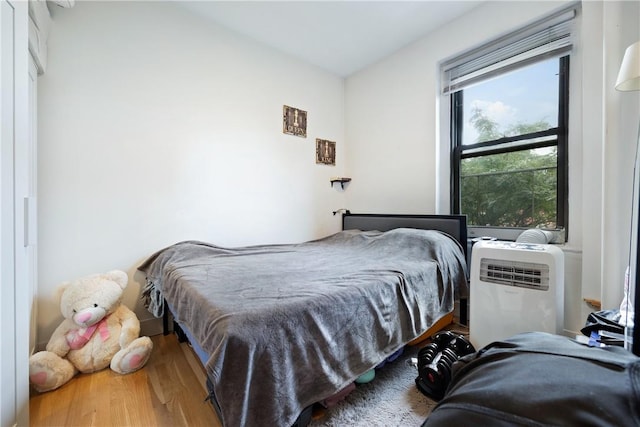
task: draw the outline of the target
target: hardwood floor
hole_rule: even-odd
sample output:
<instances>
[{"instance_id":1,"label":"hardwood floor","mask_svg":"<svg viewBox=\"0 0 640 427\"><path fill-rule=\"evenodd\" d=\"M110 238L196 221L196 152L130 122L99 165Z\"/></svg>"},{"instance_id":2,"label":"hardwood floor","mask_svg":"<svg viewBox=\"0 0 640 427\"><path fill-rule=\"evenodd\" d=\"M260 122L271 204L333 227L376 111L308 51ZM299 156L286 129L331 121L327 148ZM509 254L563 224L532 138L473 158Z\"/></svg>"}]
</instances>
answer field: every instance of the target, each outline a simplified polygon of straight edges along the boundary
<instances>
[{"instance_id":1,"label":"hardwood floor","mask_svg":"<svg viewBox=\"0 0 640 427\"><path fill-rule=\"evenodd\" d=\"M80 427L99 426L119 427L138 426L205 426L222 427L210 402L205 402L206 394L204 370L187 344L178 344L174 334L166 336L159 335L151 337L154 344L153 352L145 367L139 371L128 375L120 375L108 369L91 374L81 374L57 390L41 394L33 392L30 399L30 426L76 426Z\"/></svg>"},{"instance_id":2,"label":"hardwood floor","mask_svg":"<svg viewBox=\"0 0 640 427\"><path fill-rule=\"evenodd\" d=\"M119 375L108 369L91 374L80 374L62 387L54 391L40 394L33 391L30 400L30 425L34 427L45 426L68 427L152 427L159 426L176 427L181 426L198 427L203 426L222 427L210 402L205 402L206 392L204 370L188 344L180 344L174 334L166 336L160 335L151 337L154 344L152 356L143 369L128 375ZM468 329L454 322L444 328L468 336Z\"/></svg>"}]
</instances>

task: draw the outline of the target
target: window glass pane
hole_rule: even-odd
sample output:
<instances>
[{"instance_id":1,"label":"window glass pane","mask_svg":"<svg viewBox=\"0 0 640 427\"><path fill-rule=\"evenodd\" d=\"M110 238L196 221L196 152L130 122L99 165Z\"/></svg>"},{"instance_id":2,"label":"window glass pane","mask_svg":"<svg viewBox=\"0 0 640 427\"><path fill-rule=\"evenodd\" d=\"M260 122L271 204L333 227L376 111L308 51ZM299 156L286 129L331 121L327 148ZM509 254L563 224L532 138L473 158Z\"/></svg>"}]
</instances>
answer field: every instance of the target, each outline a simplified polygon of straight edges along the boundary
<instances>
[{"instance_id":1,"label":"window glass pane","mask_svg":"<svg viewBox=\"0 0 640 427\"><path fill-rule=\"evenodd\" d=\"M463 145L465 145L544 130L557 127L559 101L558 96L558 82L559 58L551 58L499 76L495 78L464 89L463 124Z\"/></svg>"},{"instance_id":2,"label":"window glass pane","mask_svg":"<svg viewBox=\"0 0 640 427\"><path fill-rule=\"evenodd\" d=\"M553 147L517 151L464 159L461 162L460 182L461 212L467 214L469 225L512 227L536 227L555 228L557 217L557 148Z\"/></svg>"}]
</instances>

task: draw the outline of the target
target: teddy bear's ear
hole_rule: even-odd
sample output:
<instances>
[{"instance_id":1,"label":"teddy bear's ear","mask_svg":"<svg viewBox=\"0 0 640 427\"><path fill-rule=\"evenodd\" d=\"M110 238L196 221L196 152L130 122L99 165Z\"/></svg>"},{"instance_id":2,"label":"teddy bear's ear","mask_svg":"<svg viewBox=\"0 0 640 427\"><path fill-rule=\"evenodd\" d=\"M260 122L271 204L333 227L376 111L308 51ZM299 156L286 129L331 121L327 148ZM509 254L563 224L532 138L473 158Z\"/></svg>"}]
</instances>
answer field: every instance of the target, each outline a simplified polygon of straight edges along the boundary
<instances>
[{"instance_id":1,"label":"teddy bear's ear","mask_svg":"<svg viewBox=\"0 0 640 427\"><path fill-rule=\"evenodd\" d=\"M61 283L60 285L55 288L55 296L58 301L60 301L64 292L69 286L72 283L68 281Z\"/></svg>"},{"instance_id":2,"label":"teddy bear's ear","mask_svg":"<svg viewBox=\"0 0 640 427\"><path fill-rule=\"evenodd\" d=\"M117 270L112 270L112 271L105 273L104 276L106 279L111 280L117 283L122 289L126 288L128 282L128 278L127 274L123 271Z\"/></svg>"}]
</instances>

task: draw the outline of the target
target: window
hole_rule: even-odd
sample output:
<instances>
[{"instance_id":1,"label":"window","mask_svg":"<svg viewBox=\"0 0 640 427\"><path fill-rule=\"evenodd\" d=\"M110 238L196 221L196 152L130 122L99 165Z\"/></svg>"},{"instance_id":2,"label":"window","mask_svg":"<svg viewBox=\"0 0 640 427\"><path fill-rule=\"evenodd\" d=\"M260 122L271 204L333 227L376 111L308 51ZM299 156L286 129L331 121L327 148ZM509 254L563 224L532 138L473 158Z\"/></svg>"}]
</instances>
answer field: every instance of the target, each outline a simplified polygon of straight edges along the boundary
<instances>
[{"instance_id":1,"label":"window","mask_svg":"<svg viewBox=\"0 0 640 427\"><path fill-rule=\"evenodd\" d=\"M567 227L568 174L567 137L571 27L575 13L575 6L445 62L442 67L444 93L451 98L450 130L452 151L451 160L451 212L466 214L471 227L525 228L538 227L553 229Z\"/></svg>"},{"instance_id":2,"label":"window","mask_svg":"<svg viewBox=\"0 0 640 427\"><path fill-rule=\"evenodd\" d=\"M566 128L564 107L567 94L564 81L568 76L569 57L565 56L542 61L454 93L452 114L454 178L454 212L467 214L469 225L505 227L541 227L554 229L565 225L565 210L566 192L562 184L566 173Z\"/></svg>"}]
</instances>

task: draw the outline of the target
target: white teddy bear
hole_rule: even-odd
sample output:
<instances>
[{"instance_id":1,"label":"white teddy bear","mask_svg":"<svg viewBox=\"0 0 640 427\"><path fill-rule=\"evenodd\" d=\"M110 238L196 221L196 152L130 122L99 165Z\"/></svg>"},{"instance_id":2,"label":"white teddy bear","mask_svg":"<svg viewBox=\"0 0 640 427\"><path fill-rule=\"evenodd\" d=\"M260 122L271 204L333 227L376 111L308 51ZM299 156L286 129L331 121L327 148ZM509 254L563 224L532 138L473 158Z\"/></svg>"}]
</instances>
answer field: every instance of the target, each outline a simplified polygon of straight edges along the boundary
<instances>
[{"instance_id":1,"label":"white teddy bear","mask_svg":"<svg viewBox=\"0 0 640 427\"><path fill-rule=\"evenodd\" d=\"M30 380L36 390L42 392L53 390L65 384L79 372L88 373L98 371L110 366L113 371L122 374L131 373L143 367L149 359L153 345L149 337L139 337L140 323L135 313L121 303L124 290L128 282L127 273L115 270L107 273L88 276L65 285L61 298L60 308L65 320L57 327L46 346L46 350L33 354L30 359Z\"/></svg>"}]
</instances>

